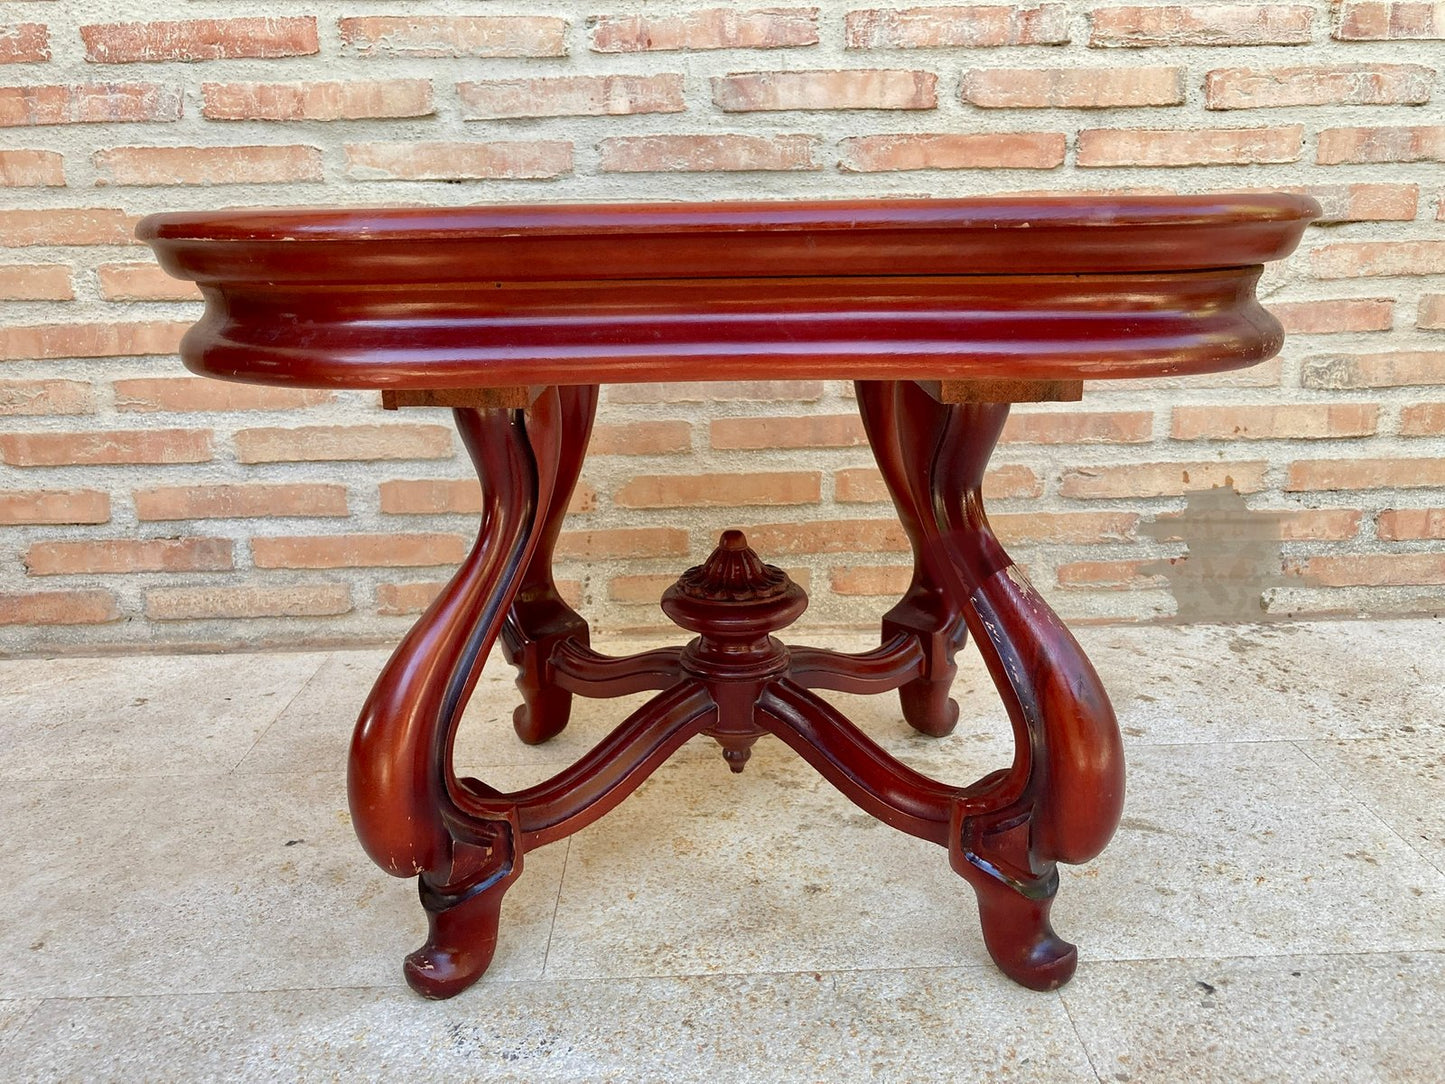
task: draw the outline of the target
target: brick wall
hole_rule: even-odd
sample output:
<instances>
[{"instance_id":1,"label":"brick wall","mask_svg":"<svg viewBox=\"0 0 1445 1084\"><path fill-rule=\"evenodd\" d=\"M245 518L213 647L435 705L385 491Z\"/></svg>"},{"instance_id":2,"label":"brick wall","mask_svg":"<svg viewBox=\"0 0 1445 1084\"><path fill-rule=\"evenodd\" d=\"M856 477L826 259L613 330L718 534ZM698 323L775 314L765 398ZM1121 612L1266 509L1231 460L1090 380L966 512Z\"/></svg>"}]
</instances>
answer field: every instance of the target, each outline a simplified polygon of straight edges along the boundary
<instances>
[{"instance_id":1,"label":"brick wall","mask_svg":"<svg viewBox=\"0 0 1445 1084\"><path fill-rule=\"evenodd\" d=\"M473 533L478 494L443 411L380 412L375 395L248 388L187 377L173 351L198 308L190 287L164 278L130 237L135 219L150 211L237 205L971 194L1011 191L1291 189L1313 193L1328 211L1294 260L1269 272L1263 291L1292 334L1281 360L1225 377L1091 386L1082 405L1017 408L987 486L999 533L1065 615L1118 620L1435 611L1445 596L1445 110L1445 14L1431 3L904 5L828 2L805 5L334 0L279 6L256 3L0 0L0 652L106 645L340 642L396 638L462 554ZM905 548L866 450L846 384L610 387L561 551L560 575L591 617L611 628L659 624L656 593L727 526L744 526L763 553L808 581L815 624L869 624L905 582Z\"/></svg>"}]
</instances>

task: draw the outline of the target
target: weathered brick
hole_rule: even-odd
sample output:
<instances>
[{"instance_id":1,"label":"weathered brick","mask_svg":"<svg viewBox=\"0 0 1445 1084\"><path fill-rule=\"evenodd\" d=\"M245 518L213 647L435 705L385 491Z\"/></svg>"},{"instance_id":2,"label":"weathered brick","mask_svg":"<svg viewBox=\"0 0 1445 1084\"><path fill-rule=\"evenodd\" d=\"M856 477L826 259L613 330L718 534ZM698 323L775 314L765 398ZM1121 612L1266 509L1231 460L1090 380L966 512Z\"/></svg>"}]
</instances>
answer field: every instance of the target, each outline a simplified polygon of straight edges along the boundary
<instances>
[{"instance_id":1,"label":"weathered brick","mask_svg":"<svg viewBox=\"0 0 1445 1084\"><path fill-rule=\"evenodd\" d=\"M679 72L651 75L601 75L500 79L458 83L456 87L465 120L580 115L612 115L680 112L684 110L683 77Z\"/></svg>"},{"instance_id":2,"label":"weathered brick","mask_svg":"<svg viewBox=\"0 0 1445 1084\"><path fill-rule=\"evenodd\" d=\"M1285 541L1342 541L1357 538L1363 515L1362 510L1346 508L1273 510L1266 508L1250 508L1241 514L1270 525L1269 536ZM1242 536L1239 516L1225 516L1207 523L1191 521L1185 512L1167 512L1155 517L1155 526L1149 533L1156 541L1171 542L1188 539L1237 540Z\"/></svg>"},{"instance_id":3,"label":"weathered brick","mask_svg":"<svg viewBox=\"0 0 1445 1084\"><path fill-rule=\"evenodd\" d=\"M329 616L351 612L352 604L349 586L341 583L278 586L248 585L195 587L160 587L145 591L145 613L148 618L160 621L288 617Z\"/></svg>"},{"instance_id":4,"label":"weathered brick","mask_svg":"<svg viewBox=\"0 0 1445 1084\"><path fill-rule=\"evenodd\" d=\"M1310 254L1311 270L1316 278L1335 279L1374 276L1445 274L1445 240L1421 241L1379 241L1345 242L1319 247Z\"/></svg>"},{"instance_id":5,"label":"weathered brick","mask_svg":"<svg viewBox=\"0 0 1445 1084\"><path fill-rule=\"evenodd\" d=\"M131 539L109 539L85 541L52 541L32 543L25 552L25 565L30 575L98 574L110 573L222 571L234 568L233 543L230 539L190 537L185 538Z\"/></svg>"},{"instance_id":6,"label":"weathered brick","mask_svg":"<svg viewBox=\"0 0 1445 1084\"><path fill-rule=\"evenodd\" d=\"M985 108L1097 108L1175 105L1184 102L1183 67L1129 67L1125 68L1059 68L1051 69L987 68L970 70L964 74L961 93L964 101Z\"/></svg>"},{"instance_id":7,"label":"weathered brick","mask_svg":"<svg viewBox=\"0 0 1445 1084\"><path fill-rule=\"evenodd\" d=\"M346 486L331 483L299 482L295 483L245 483L147 487L133 492L136 517L142 521L162 521L204 519L317 517L345 517L348 513Z\"/></svg>"},{"instance_id":8,"label":"weathered brick","mask_svg":"<svg viewBox=\"0 0 1445 1084\"><path fill-rule=\"evenodd\" d=\"M63 187L66 182L63 156L60 152L24 149L6 150L0 149L0 187Z\"/></svg>"},{"instance_id":9,"label":"weathered brick","mask_svg":"<svg viewBox=\"0 0 1445 1084\"><path fill-rule=\"evenodd\" d=\"M1445 539L1445 508L1433 507L1413 509L1394 509L1382 511L1377 518L1377 537L1384 541L1398 541L1436 539Z\"/></svg>"},{"instance_id":10,"label":"weathered brick","mask_svg":"<svg viewBox=\"0 0 1445 1084\"><path fill-rule=\"evenodd\" d=\"M824 394L824 383L819 380L770 380L748 381L686 381L663 383L614 384L606 386L608 404L640 404L731 402L817 401Z\"/></svg>"},{"instance_id":11,"label":"weathered brick","mask_svg":"<svg viewBox=\"0 0 1445 1084\"><path fill-rule=\"evenodd\" d=\"M1069 42L1069 7L1061 3L1043 3L1034 5L984 5L916 7L904 9L868 9L849 12L845 18L845 43L849 49L965 47L970 48L1033 45L1060 45Z\"/></svg>"},{"instance_id":12,"label":"weathered brick","mask_svg":"<svg viewBox=\"0 0 1445 1084\"><path fill-rule=\"evenodd\" d=\"M1431 488L1445 486L1445 458L1421 458L1371 459L1351 458L1327 460L1299 460L1290 465L1285 490L1293 492L1390 488Z\"/></svg>"},{"instance_id":13,"label":"weathered brick","mask_svg":"<svg viewBox=\"0 0 1445 1084\"><path fill-rule=\"evenodd\" d=\"M147 321L118 323L55 324L0 328L0 360L5 360L164 355L176 353L182 335L190 326L189 322Z\"/></svg>"},{"instance_id":14,"label":"weathered brick","mask_svg":"<svg viewBox=\"0 0 1445 1084\"><path fill-rule=\"evenodd\" d=\"M70 300L75 298L69 266L62 264L0 264L0 300Z\"/></svg>"},{"instance_id":15,"label":"weathered brick","mask_svg":"<svg viewBox=\"0 0 1445 1084\"><path fill-rule=\"evenodd\" d=\"M1064 512L1060 513L1007 513L990 515L990 523L1004 545L1126 542L1134 539L1140 516L1134 513L1102 512Z\"/></svg>"},{"instance_id":16,"label":"weathered brick","mask_svg":"<svg viewBox=\"0 0 1445 1084\"><path fill-rule=\"evenodd\" d=\"M720 450L741 450L854 447L866 444L867 440L861 421L856 415L816 415L795 417L746 417L713 419L709 426L711 447Z\"/></svg>"},{"instance_id":17,"label":"weathered brick","mask_svg":"<svg viewBox=\"0 0 1445 1084\"><path fill-rule=\"evenodd\" d=\"M426 142L414 143L355 143L346 145L347 176L355 180L470 180L493 179L547 179L569 174L573 167L573 145L570 141L540 140L536 141L497 141L485 143Z\"/></svg>"},{"instance_id":18,"label":"weathered brick","mask_svg":"<svg viewBox=\"0 0 1445 1084\"><path fill-rule=\"evenodd\" d=\"M1345 185L1312 185L1302 187L1299 191L1320 200L1323 212L1321 223L1333 223L1351 221L1411 221L1417 216L1419 188L1416 184L1358 183Z\"/></svg>"},{"instance_id":19,"label":"weathered brick","mask_svg":"<svg viewBox=\"0 0 1445 1084\"><path fill-rule=\"evenodd\" d=\"M937 77L932 72L891 69L863 70L781 71L734 73L712 79L713 103L726 112L805 110L923 110L937 108Z\"/></svg>"},{"instance_id":20,"label":"weathered brick","mask_svg":"<svg viewBox=\"0 0 1445 1084\"><path fill-rule=\"evenodd\" d=\"M0 593L0 625L21 626L38 626L100 624L119 620L121 615L114 595L105 590L79 590L75 591L48 591L21 593Z\"/></svg>"},{"instance_id":21,"label":"weathered brick","mask_svg":"<svg viewBox=\"0 0 1445 1084\"><path fill-rule=\"evenodd\" d=\"M1289 107L1332 104L1370 105L1422 104L1430 100L1435 71L1421 65L1403 64L1335 64L1301 66L1261 70L1240 68L1220 69L1207 72L1205 84L1205 108L1216 110Z\"/></svg>"},{"instance_id":22,"label":"weathered brick","mask_svg":"<svg viewBox=\"0 0 1445 1084\"><path fill-rule=\"evenodd\" d=\"M211 461L212 457L212 434L210 430L157 429L133 431L95 431L80 433L0 433L0 462L22 467L45 466L190 463Z\"/></svg>"},{"instance_id":23,"label":"weathered brick","mask_svg":"<svg viewBox=\"0 0 1445 1084\"><path fill-rule=\"evenodd\" d=\"M613 504L625 508L670 508L816 504L821 497L821 474L817 471L794 471L739 474L670 475L635 475L613 494Z\"/></svg>"},{"instance_id":24,"label":"weathered brick","mask_svg":"<svg viewBox=\"0 0 1445 1084\"><path fill-rule=\"evenodd\" d=\"M93 387L89 382L65 379L2 379L0 383L0 416L35 415L63 415L90 414L96 412L96 401Z\"/></svg>"},{"instance_id":25,"label":"weathered brick","mask_svg":"<svg viewBox=\"0 0 1445 1084\"><path fill-rule=\"evenodd\" d=\"M363 460L428 459L450 458L453 453L452 430L446 426L397 423L384 425L351 425L253 428L238 430L234 437L238 462L245 463Z\"/></svg>"},{"instance_id":26,"label":"weathered brick","mask_svg":"<svg viewBox=\"0 0 1445 1084\"><path fill-rule=\"evenodd\" d=\"M1445 294L1428 294L1421 297L1416 322L1416 326L1422 329L1440 330L1445 328Z\"/></svg>"},{"instance_id":27,"label":"weathered brick","mask_svg":"<svg viewBox=\"0 0 1445 1084\"><path fill-rule=\"evenodd\" d=\"M916 134L902 133L844 138L840 143L840 169L852 172L871 172L931 169L1053 169L1063 163L1067 140L1063 133L1029 133Z\"/></svg>"},{"instance_id":28,"label":"weathered brick","mask_svg":"<svg viewBox=\"0 0 1445 1084\"><path fill-rule=\"evenodd\" d=\"M475 514L482 511L482 490L476 479L395 479L382 482L379 487L380 506L382 513L408 515ZM591 512L597 507L597 493L590 483L582 481L575 486L567 508L568 514Z\"/></svg>"},{"instance_id":29,"label":"weathered brick","mask_svg":"<svg viewBox=\"0 0 1445 1084\"><path fill-rule=\"evenodd\" d=\"M51 58L49 43L49 29L46 23L25 22L12 24L0 25L0 64L45 62Z\"/></svg>"},{"instance_id":30,"label":"weathered brick","mask_svg":"<svg viewBox=\"0 0 1445 1084\"><path fill-rule=\"evenodd\" d=\"M341 18L338 23L343 47L363 57L398 56L429 58L454 57L545 57L566 55L566 21L561 18L542 16L417 16L370 16Z\"/></svg>"},{"instance_id":31,"label":"weathered brick","mask_svg":"<svg viewBox=\"0 0 1445 1084\"><path fill-rule=\"evenodd\" d=\"M1173 462L1077 467L1065 470L1061 476L1060 495L1067 498L1126 498L1180 496L1187 492L1227 486L1241 493L1258 492L1264 488L1268 464L1263 461L1234 461L1225 463L1213 462Z\"/></svg>"},{"instance_id":32,"label":"weathered brick","mask_svg":"<svg viewBox=\"0 0 1445 1084\"><path fill-rule=\"evenodd\" d=\"M1445 384L1445 350L1433 351L1400 351L1383 353L1327 355L1305 359L1301 375L1301 386L1314 389L1337 390Z\"/></svg>"},{"instance_id":33,"label":"weathered brick","mask_svg":"<svg viewBox=\"0 0 1445 1084\"><path fill-rule=\"evenodd\" d=\"M1301 156L1304 133L1302 124L1263 128L1146 130L1134 129L1092 129L1079 132L1076 163L1079 167L1135 166L1193 166L1286 163L1297 161Z\"/></svg>"},{"instance_id":34,"label":"weathered brick","mask_svg":"<svg viewBox=\"0 0 1445 1084\"><path fill-rule=\"evenodd\" d=\"M847 468L834 472L834 499L841 503L867 503L886 502L891 499L880 473L875 467ZM986 471L983 483L983 492L986 499L1001 499L1042 496L1043 483L1031 468L1020 465L1003 465Z\"/></svg>"},{"instance_id":35,"label":"weathered brick","mask_svg":"<svg viewBox=\"0 0 1445 1084\"><path fill-rule=\"evenodd\" d=\"M1325 129L1319 133L1316 161L1322 165L1433 161L1445 161L1445 126L1400 126L1396 127L1357 127Z\"/></svg>"},{"instance_id":36,"label":"weathered brick","mask_svg":"<svg viewBox=\"0 0 1445 1084\"><path fill-rule=\"evenodd\" d=\"M1149 411L1110 411L1088 412L1074 411L1035 413L1013 413L1006 422L1000 437L1000 443L1041 443L1045 444L1106 443L1131 443L1148 442L1152 437L1153 413Z\"/></svg>"},{"instance_id":37,"label":"weathered brick","mask_svg":"<svg viewBox=\"0 0 1445 1084\"><path fill-rule=\"evenodd\" d=\"M818 43L818 8L768 8L737 11L727 8L716 8L669 14L601 15L588 17L590 47L594 52L611 53L748 48L763 49L806 46Z\"/></svg>"},{"instance_id":38,"label":"weathered brick","mask_svg":"<svg viewBox=\"0 0 1445 1084\"><path fill-rule=\"evenodd\" d=\"M11 248L39 245L138 245L133 229L140 217L115 208L60 208L53 209L0 210L0 245Z\"/></svg>"},{"instance_id":39,"label":"weathered brick","mask_svg":"<svg viewBox=\"0 0 1445 1084\"><path fill-rule=\"evenodd\" d=\"M1369 436L1376 432L1379 408L1377 404L1300 404L1257 406L1191 406L1174 408L1171 436L1179 440L1198 440L1320 439Z\"/></svg>"},{"instance_id":40,"label":"weathered brick","mask_svg":"<svg viewBox=\"0 0 1445 1084\"><path fill-rule=\"evenodd\" d=\"M66 490L0 490L0 525L73 525L106 523L110 518L110 502L108 494L102 491L89 489Z\"/></svg>"},{"instance_id":41,"label":"weathered brick","mask_svg":"<svg viewBox=\"0 0 1445 1084\"><path fill-rule=\"evenodd\" d=\"M317 405L334 400L334 393L326 390L249 385L203 378L182 377L123 378L113 382L116 411L135 413L288 410Z\"/></svg>"},{"instance_id":42,"label":"weathered brick","mask_svg":"<svg viewBox=\"0 0 1445 1084\"><path fill-rule=\"evenodd\" d=\"M80 26L80 34L86 48L86 60L95 63L118 63L288 57L319 53L317 24L315 16L267 17L96 24Z\"/></svg>"},{"instance_id":43,"label":"weathered brick","mask_svg":"<svg viewBox=\"0 0 1445 1084\"><path fill-rule=\"evenodd\" d=\"M1390 330L1393 320L1393 300L1386 298L1369 299L1337 299L1295 302L1279 302L1271 300L1268 305L1270 312L1279 319L1287 334L1318 334Z\"/></svg>"},{"instance_id":44,"label":"weathered brick","mask_svg":"<svg viewBox=\"0 0 1445 1084\"><path fill-rule=\"evenodd\" d=\"M1445 436L1445 403L1436 403L1407 404L1401 411L1400 430L1401 436ZM1436 372L1435 383L1445 383L1445 373Z\"/></svg>"},{"instance_id":45,"label":"weathered brick","mask_svg":"<svg viewBox=\"0 0 1445 1084\"><path fill-rule=\"evenodd\" d=\"M607 586L607 598L616 602L656 606L663 592L675 583L677 578L674 574L639 574L615 576L610 579Z\"/></svg>"},{"instance_id":46,"label":"weathered brick","mask_svg":"<svg viewBox=\"0 0 1445 1084\"><path fill-rule=\"evenodd\" d=\"M750 545L758 552L772 556L815 553L907 553L911 548L899 522L893 519L835 519L805 522L756 524L746 527L746 534Z\"/></svg>"},{"instance_id":47,"label":"weathered brick","mask_svg":"<svg viewBox=\"0 0 1445 1084\"><path fill-rule=\"evenodd\" d=\"M112 263L99 265L97 272L101 295L105 300L116 301L174 300L201 300L201 294L195 283L173 278L154 263Z\"/></svg>"},{"instance_id":48,"label":"weathered brick","mask_svg":"<svg viewBox=\"0 0 1445 1084\"><path fill-rule=\"evenodd\" d=\"M593 427L588 448L588 455L646 455L690 452L692 448L691 423L679 420L654 421L623 423L599 423Z\"/></svg>"},{"instance_id":49,"label":"weathered brick","mask_svg":"<svg viewBox=\"0 0 1445 1084\"><path fill-rule=\"evenodd\" d=\"M212 120L322 121L379 118L400 118L430 116L435 112L431 83L425 79L395 79L374 81L334 81L268 83L258 82L202 83L203 115Z\"/></svg>"},{"instance_id":50,"label":"weathered brick","mask_svg":"<svg viewBox=\"0 0 1445 1084\"><path fill-rule=\"evenodd\" d=\"M664 527L637 527L593 530L565 530L561 533L555 553L561 559L639 558L672 556L677 557L686 556L689 552L687 531L678 528Z\"/></svg>"},{"instance_id":51,"label":"weathered brick","mask_svg":"<svg viewBox=\"0 0 1445 1084\"><path fill-rule=\"evenodd\" d=\"M378 584L376 591L377 613L384 615L400 616L421 613L427 608L445 586L445 581L423 581L397 584Z\"/></svg>"},{"instance_id":52,"label":"weathered brick","mask_svg":"<svg viewBox=\"0 0 1445 1084\"><path fill-rule=\"evenodd\" d=\"M311 568L449 566L458 564L466 555L469 543L462 535L447 533L395 533L375 534L358 533L326 536L261 537L251 540L253 562L257 568Z\"/></svg>"},{"instance_id":53,"label":"weathered brick","mask_svg":"<svg viewBox=\"0 0 1445 1084\"><path fill-rule=\"evenodd\" d=\"M96 152L91 156L98 174L97 184L151 186L318 182L323 180L321 150L315 147L295 145L276 146L169 147L145 146L114 147Z\"/></svg>"},{"instance_id":54,"label":"weathered brick","mask_svg":"<svg viewBox=\"0 0 1445 1084\"><path fill-rule=\"evenodd\" d=\"M1430 2L1379 0L1346 0L1333 5L1337 22L1331 35L1337 40L1356 41L1439 39L1445 38L1445 16L1438 4Z\"/></svg>"},{"instance_id":55,"label":"weathered brick","mask_svg":"<svg viewBox=\"0 0 1445 1084\"><path fill-rule=\"evenodd\" d=\"M1056 568L1057 581L1060 587L1076 587L1107 590L1124 590L1145 589L1165 586L1168 580L1161 572L1144 572L1144 568L1158 563L1150 560L1132 559L1111 561L1089 560L1061 564Z\"/></svg>"},{"instance_id":56,"label":"weathered brick","mask_svg":"<svg viewBox=\"0 0 1445 1084\"><path fill-rule=\"evenodd\" d=\"M1263 4L1211 4L1194 5L1126 6L1098 8L1090 14L1091 30L1090 47L1128 47L1305 45L1313 40L1314 9L1307 5L1275 3Z\"/></svg>"},{"instance_id":57,"label":"weathered brick","mask_svg":"<svg viewBox=\"0 0 1445 1084\"><path fill-rule=\"evenodd\" d=\"M817 170L822 168L816 157L821 142L817 137L806 135L763 135L729 134L725 135L665 135L609 137L599 141L600 169L604 172L727 172Z\"/></svg>"},{"instance_id":58,"label":"weathered brick","mask_svg":"<svg viewBox=\"0 0 1445 1084\"><path fill-rule=\"evenodd\" d=\"M166 122L180 120L183 110L183 93L180 85L131 82L53 85L0 86L0 127L74 124L79 123Z\"/></svg>"},{"instance_id":59,"label":"weathered brick","mask_svg":"<svg viewBox=\"0 0 1445 1084\"><path fill-rule=\"evenodd\" d=\"M1445 583L1445 553L1416 553L1412 554L1357 554L1309 557L1301 561L1288 561L1285 568L1287 574L1300 577L1306 584L1323 587L1432 585Z\"/></svg>"},{"instance_id":60,"label":"weathered brick","mask_svg":"<svg viewBox=\"0 0 1445 1084\"><path fill-rule=\"evenodd\" d=\"M861 566L840 566L829 570L829 585L833 594L843 596L881 596L896 597L902 595L911 582L912 568L904 565L892 566L865 565Z\"/></svg>"}]
</instances>

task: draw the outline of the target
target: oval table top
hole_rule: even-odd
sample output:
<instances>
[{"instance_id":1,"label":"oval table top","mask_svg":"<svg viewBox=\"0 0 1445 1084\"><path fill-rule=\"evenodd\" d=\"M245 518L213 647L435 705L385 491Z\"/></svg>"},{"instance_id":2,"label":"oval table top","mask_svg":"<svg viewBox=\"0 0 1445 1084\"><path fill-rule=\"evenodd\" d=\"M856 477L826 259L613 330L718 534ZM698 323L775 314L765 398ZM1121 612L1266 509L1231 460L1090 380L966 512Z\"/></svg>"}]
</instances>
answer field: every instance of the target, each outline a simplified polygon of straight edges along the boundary
<instances>
[{"instance_id":1,"label":"oval table top","mask_svg":"<svg viewBox=\"0 0 1445 1084\"><path fill-rule=\"evenodd\" d=\"M1248 366L1278 352L1282 329L1255 301L1253 287L1264 263L1289 255L1320 207L1306 196L1268 195L1015 197L965 199L243 210L152 215L137 228L169 273L202 286L207 313L185 338L181 354L192 371L226 379L320 387L443 389L548 384L802 378L1071 380L1204 372Z\"/></svg>"}]
</instances>

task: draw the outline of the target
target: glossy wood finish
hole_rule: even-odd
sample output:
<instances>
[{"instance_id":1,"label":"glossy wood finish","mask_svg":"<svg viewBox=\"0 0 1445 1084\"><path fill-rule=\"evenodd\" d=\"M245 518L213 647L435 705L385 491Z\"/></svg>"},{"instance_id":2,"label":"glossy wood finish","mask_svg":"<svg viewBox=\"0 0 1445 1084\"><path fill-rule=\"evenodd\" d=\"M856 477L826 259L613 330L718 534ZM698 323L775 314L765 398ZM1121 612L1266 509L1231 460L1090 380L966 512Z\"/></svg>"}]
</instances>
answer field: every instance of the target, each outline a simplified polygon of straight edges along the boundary
<instances>
[{"instance_id":1,"label":"glossy wood finish","mask_svg":"<svg viewBox=\"0 0 1445 1084\"><path fill-rule=\"evenodd\" d=\"M529 850L572 834L616 806L688 739L708 734L738 772L761 736L780 737L858 806L900 830L938 844L976 893L985 945L1004 973L1030 988L1051 989L1072 975L1077 953L1049 925L1059 862L1086 862L1102 850L1120 820L1124 777L1119 733L1104 689L1075 640L1000 547L982 507L981 478L1012 401L1076 400L1085 379L1204 371L1249 365L1277 351L1282 332L1252 295L1263 262L1287 254L1318 207L1299 197L1245 196L271 212L154 216L140 226L170 272L201 282L208 312L182 345L187 366L212 376L279 384L384 388L391 406L449 404L484 488L478 544L387 664L359 718L349 761L352 814L364 848L390 874L417 877L430 935L404 965L408 982L427 997L451 997L483 974L495 950L500 904ZM685 645L615 659L592 648L587 623L559 597L550 568L560 526L583 459L601 382L795 377L854 377L865 430L913 550L912 584L883 618L880 646L857 655L786 644L777 636L805 610L806 596L781 570L762 562L735 530L663 595L663 610L694 637ZM591 752L546 782L507 794L452 770L453 733L487 654L498 641L518 672L517 734L526 742L544 742L565 728L575 698L655 693ZM964 788L933 781L890 756L814 690L898 694L908 723L927 735L949 734L959 717L950 695L957 653L971 636L986 663L1015 731L1014 761Z\"/></svg>"}]
</instances>

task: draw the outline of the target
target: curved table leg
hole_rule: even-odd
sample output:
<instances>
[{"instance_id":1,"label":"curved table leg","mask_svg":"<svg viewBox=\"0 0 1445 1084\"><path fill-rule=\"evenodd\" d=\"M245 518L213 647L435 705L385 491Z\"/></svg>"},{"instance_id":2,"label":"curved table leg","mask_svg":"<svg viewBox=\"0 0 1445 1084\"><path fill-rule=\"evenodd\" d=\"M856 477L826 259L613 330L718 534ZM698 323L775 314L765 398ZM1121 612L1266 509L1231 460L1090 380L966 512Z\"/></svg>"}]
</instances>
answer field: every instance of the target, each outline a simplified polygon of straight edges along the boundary
<instances>
[{"instance_id":1,"label":"curved table leg","mask_svg":"<svg viewBox=\"0 0 1445 1084\"><path fill-rule=\"evenodd\" d=\"M516 683L524 702L514 710L513 723L518 736L527 744L538 744L556 736L567 726L573 694L556 683L551 658L558 644L569 639L586 648L589 643L589 625L559 595L552 574L553 555L563 521L585 454L597 404L598 386L565 386L557 389L560 398L562 449L551 498L540 510L536 546L522 578L503 629L502 646L507 661L517 668Z\"/></svg>"},{"instance_id":2,"label":"curved table leg","mask_svg":"<svg viewBox=\"0 0 1445 1084\"><path fill-rule=\"evenodd\" d=\"M398 877L420 875L420 892L431 922L428 942L406 960L405 976L418 993L446 998L477 979L491 959L501 898L521 870L522 840L514 816L477 817L461 810L451 756L456 726L533 555L542 529L538 510L551 507L563 449L561 426L564 415L557 388L544 390L528 414L502 409L457 409L453 415L484 487L482 523L477 543L459 571L398 647L371 692L356 726L350 751L348 787L353 822L363 847L379 866Z\"/></svg>"},{"instance_id":3,"label":"curved table leg","mask_svg":"<svg viewBox=\"0 0 1445 1084\"><path fill-rule=\"evenodd\" d=\"M1025 986L1048 990L1068 980L1076 964L1076 949L1053 933L1047 916L1058 882L1055 862L1086 862L1101 851L1118 825L1123 803L1123 755L1117 723L1099 678L1076 641L999 545L984 514L980 489L986 463L1007 416L1008 404L943 405L912 382L859 382L858 397L870 440L925 575L914 580L927 589L932 615L941 622L958 613L974 637L1011 719L1016 741L1015 762L989 786L996 799L985 812L960 803L948 838L952 867L976 889L986 946L1001 970Z\"/></svg>"}]
</instances>

